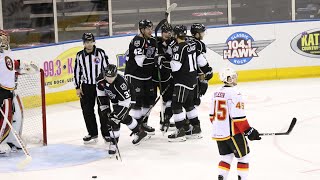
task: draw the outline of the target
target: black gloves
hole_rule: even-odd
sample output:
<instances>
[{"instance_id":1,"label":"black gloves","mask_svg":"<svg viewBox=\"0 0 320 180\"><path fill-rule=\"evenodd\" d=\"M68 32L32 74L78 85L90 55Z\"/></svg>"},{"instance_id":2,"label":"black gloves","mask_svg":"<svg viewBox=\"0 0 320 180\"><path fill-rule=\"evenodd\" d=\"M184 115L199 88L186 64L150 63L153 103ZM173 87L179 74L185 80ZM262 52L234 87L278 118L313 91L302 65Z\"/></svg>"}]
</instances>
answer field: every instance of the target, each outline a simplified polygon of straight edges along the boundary
<instances>
[{"instance_id":1,"label":"black gloves","mask_svg":"<svg viewBox=\"0 0 320 180\"><path fill-rule=\"evenodd\" d=\"M208 88L208 82L204 80L204 81L201 80L198 82L199 90L200 97L204 95L206 92Z\"/></svg>"},{"instance_id":2,"label":"black gloves","mask_svg":"<svg viewBox=\"0 0 320 180\"><path fill-rule=\"evenodd\" d=\"M245 131L245 133L248 137L248 139L252 141L255 140L261 140L261 138L258 131L252 127L250 128L249 129Z\"/></svg>"},{"instance_id":3,"label":"black gloves","mask_svg":"<svg viewBox=\"0 0 320 180\"><path fill-rule=\"evenodd\" d=\"M112 114L109 114L109 119L111 122L112 123L117 124L118 125L121 121L114 113L110 113Z\"/></svg>"}]
</instances>

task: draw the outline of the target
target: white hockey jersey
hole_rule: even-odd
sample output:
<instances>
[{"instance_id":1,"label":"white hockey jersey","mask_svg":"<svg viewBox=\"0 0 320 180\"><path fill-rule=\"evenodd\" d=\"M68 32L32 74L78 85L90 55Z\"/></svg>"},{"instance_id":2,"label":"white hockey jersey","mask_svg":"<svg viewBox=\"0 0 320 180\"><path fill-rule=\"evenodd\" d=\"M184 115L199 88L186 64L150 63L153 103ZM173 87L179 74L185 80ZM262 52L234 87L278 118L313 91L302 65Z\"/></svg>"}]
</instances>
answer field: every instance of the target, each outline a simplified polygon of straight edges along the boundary
<instances>
[{"instance_id":1,"label":"white hockey jersey","mask_svg":"<svg viewBox=\"0 0 320 180\"><path fill-rule=\"evenodd\" d=\"M210 115L210 119L212 123L212 138L216 140L226 140L235 135L239 133L243 133L245 131L250 127L246 118L244 110L244 103L242 99L242 95L236 87L231 87L225 86L217 89L212 96L211 103Z\"/></svg>"},{"instance_id":2,"label":"white hockey jersey","mask_svg":"<svg viewBox=\"0 0 320 180\"><path fill-rule=\"evenodd\" d=\"M15 62L11 55L11 52L9 51L5 51L4 53L0 53L0 87L4 89L11 90L13 90L15 87L15 74L16 70L14 70L18 67L15 67Z\"/></svg>"}]
</instances>

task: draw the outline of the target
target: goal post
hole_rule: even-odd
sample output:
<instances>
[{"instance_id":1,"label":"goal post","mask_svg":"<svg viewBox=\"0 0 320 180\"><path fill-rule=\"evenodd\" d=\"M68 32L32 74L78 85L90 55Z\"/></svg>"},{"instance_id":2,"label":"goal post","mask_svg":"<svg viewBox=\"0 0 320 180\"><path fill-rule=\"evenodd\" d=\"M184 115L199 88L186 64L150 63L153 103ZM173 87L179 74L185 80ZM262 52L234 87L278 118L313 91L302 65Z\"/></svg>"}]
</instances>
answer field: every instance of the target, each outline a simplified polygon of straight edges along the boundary
<instances>
[{"instance_id":1,"label":"goal post","mask_svg":"<svg viewBox=\"0 0 320 180\"><path fill-rule=\"evenodd\" d=\"M14 90L15 94L19 96L21 101L23 122L22 123L22 130L21 135L26 144L39 145L47 145L46 107L45 92L45 87L44 72L41 68L40 71L30 74L21 74L17 75L17 80L16 89Z\"/></svg>"}]
</instances>

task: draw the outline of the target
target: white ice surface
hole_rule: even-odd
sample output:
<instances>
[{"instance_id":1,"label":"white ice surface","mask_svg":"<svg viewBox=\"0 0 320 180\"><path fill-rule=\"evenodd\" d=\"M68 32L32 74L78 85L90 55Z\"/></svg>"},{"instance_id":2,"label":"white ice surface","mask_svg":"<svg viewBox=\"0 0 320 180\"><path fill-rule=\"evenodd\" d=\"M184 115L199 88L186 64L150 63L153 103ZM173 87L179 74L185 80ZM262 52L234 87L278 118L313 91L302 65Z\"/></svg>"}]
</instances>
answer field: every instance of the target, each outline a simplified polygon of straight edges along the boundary
<instances>
[{"instance_id":1,"label":"white ice surface","mask_svg":"<svg viewBox=\"0 0 320 180\"><path fill-rule=\"evenodd\" d=\"M296 117L298 121L290 136L271 136L265 137L260 141L248 142L251 149L250 174L250 180L320 180L320 113L319 109L320 103L320 78L311 78L309 79L281 80L246 83L240 83L239 87L246 98L246 112L250 124L261 132L273 132L286 131L292 118ZM199 109L199 118L201 122L204 138L200 140L191 140L181 143L169 143L159 130L159 114L160 106L156 106L149 119L149 124L157 129L155 136L138 146L132 146L130 132L126 126L122 126L119 146L123 162L113 159L106 158L85 164L42 170L8 173L0 173L0 180L7 180L26 179L30 180L39 179L51 180L70 179L85 180L92 179L92 176L97 176L97 179L130 180L136 179L151 180L177 179L190 180L217 180L217 165L220 160L216 144L211 138L210 123L208 119L209 105L209 98L212 92L217 86L210 86L207 95L202 98L203 102ZM87 134L79 102L71 102L47 107L48 143L52 145L61 144L84 146L81 138ZM230 170L229 180L237 180L236 167L236 161L234 161ZM100 136L99 143L89 147L103 149L107 147ZM34 158L37 158L37 154L33 154Z\"/></svg>"}]
</instances>

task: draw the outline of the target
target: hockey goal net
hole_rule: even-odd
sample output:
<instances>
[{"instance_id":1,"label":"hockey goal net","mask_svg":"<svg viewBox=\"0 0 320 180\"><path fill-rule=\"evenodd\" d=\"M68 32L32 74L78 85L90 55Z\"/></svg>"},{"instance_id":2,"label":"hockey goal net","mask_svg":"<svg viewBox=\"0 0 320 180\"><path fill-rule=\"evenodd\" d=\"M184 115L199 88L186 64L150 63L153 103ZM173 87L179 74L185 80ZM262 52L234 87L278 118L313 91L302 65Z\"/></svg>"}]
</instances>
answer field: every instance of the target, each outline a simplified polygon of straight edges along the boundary
<instances>
[{"instance_id":1,"label":"hockey goal net","mask_svg":"<svg viewBox=\"0 0 320 180\"><path fill-rule=\"evenodd\" d=\"M29 145L47 145L47 141L46 118L45 93L44 73L42 69L40 71L35 73L29 74L22 74L17 76L17 86L15 92L20 98L23 107L23 111L22 116L23 116L22 129L21 136L25 143Z\"/></svg>"}]
</instances>

